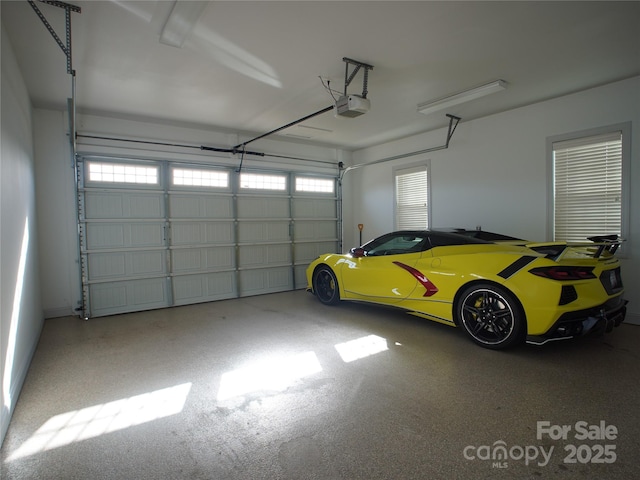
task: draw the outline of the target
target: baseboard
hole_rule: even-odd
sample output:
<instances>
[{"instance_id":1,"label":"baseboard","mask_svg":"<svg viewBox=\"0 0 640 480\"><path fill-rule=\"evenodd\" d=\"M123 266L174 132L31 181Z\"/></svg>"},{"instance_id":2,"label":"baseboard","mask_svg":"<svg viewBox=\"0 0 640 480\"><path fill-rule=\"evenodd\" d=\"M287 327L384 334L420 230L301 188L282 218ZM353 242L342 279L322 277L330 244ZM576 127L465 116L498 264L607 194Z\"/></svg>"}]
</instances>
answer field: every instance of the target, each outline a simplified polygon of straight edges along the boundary
<instances>
[{"instance_id":1,"label":"baseboard","mask_svg":"<svg viewBox=\"0 0 640 480\"><path fill-rule=\"evenodd\" d=\"M78 313L74 311L72 307L68 306L66 307L62 307L46 309L44 311L44 318L46 319L62 317L71 316L78 316Z\"/></svg>"},{"instance_id":2,"label":"baseboard","mask_svg":"<svg viewBox=\"0 0 640 480\"><path fill-rule=\"evenodd\" d=\"M42 324L40 324L40 330L32 343L28 354L19 366L19 370L12 377L8 387L9 391L2 394L8 395L7 399L10 399L9 405L3 404L0 414L0 448L4 440L19 396L23 386L32 360L36 350L42 329Z\"/></svg>"},{"instance_id":3,"label":"baseboard","mask_svg":"<svg viewBox=\"0 0 640 480\"><path fill-rule=\"evenodd\" d=\"M640 325L640 314L632 313L627 313L625 321L626 324L639 325Z\"/></svg>"}]
</instances>

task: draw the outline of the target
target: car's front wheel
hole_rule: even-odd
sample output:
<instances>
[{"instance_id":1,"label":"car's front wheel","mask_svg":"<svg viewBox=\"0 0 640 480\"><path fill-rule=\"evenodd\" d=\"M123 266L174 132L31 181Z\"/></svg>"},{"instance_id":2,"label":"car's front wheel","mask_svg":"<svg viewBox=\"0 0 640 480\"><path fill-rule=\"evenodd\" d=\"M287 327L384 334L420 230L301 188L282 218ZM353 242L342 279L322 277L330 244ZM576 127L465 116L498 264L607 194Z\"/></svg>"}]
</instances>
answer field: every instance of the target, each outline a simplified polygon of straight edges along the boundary
<instances>
[{"instance_id":1,"label":"car's front wheel","mask_svg":"<svg viewBox=\"0 0 640 480\"><path fill-rule=\"evenodd\" d=\"M499 286L490 284L477 284L469 287L462 292L456 303L456 313L459 324L471 338L474 342L484 347L492 349L505 349L524 342L526 335L526 320L520 305L512 293Z\"/></svg>"},{"instance_id":2,"label":"car's front wheel","mask_svg":"<svg viewBox=\"0 0 640 480\"><path fill-rule=\"evenodd\" d=\"M333 271L327 265L320 265L315 271L313 275L313 291L317 297L323 304L330 305L338 303L340 299L338 281Z\"/></svg>"}]
</instances>

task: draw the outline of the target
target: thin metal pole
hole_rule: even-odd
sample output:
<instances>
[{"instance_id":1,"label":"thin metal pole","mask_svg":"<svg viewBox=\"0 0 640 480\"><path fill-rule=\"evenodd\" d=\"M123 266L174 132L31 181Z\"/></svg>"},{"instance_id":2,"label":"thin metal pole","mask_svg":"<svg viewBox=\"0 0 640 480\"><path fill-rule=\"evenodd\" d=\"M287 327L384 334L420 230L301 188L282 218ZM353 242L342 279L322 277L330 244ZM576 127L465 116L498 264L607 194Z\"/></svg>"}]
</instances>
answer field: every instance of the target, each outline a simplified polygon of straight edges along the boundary
<instances>
[{"instance_id":1,"label":"thin metal pole","mask_svg":"<svg viewBox=\"0 0 640 480\"><path fill-rule=\"evenodd\" d=\"M278 132L295 125L301 123L306 120L327 112L333 110L334 106L332 105L316 112L301 118L295 121L271 131L270 131L252 139L237 145L231 149L235 153L243 149L248 144L260 139Z\"/></svg>"},{"instance_id":2,"label":"thin metal pole","mask_svg":"<svg viewBox=\"0 0 640 480\"><path fill-rule=\"evenodd\" d=\"M448 149L450 141L461 118L447 114L450 119L446 142L444 145L434 147L413 152L406 153L380 159L370 162L350 166L343 170L340 176L341 180L346 173L352 170L368 166L387 162L395 160L432 152L441 150Z\"/></svg>"}]
</instances>

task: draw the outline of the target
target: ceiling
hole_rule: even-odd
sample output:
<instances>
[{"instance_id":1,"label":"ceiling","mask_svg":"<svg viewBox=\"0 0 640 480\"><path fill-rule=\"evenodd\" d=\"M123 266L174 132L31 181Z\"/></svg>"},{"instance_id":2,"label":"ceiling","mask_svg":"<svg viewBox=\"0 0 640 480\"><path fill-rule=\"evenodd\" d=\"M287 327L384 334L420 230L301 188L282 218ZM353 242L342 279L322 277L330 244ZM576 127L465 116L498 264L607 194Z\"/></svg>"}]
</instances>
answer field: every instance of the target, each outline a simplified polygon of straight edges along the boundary
<instances>
[{"instance_id":1,"label":"ceiling","mask_svg":"<svg viewBox=\"0 0 640 480\"><path fill-rule=\"evenodd\" d=\"M344 93L346 57L373 66L368 75L369 112L356 118L337 117L330 111L278 132L283 137L354 150L448 125L447 112L469 120L594 87L640 74L640 1L535 2L433 1L254 1L178 2L178 7L197 20L190 30L187 24L181 47L160 42L161 34L176 1L93 1L68 2L81 8L81 13L71 13L73 64L76 74L77 111L197 126L252 136L269 132L334 104L326 85L328 81L336 96ZM35 107L64 108L71 93L71 76L67 74L65 55L27 1L0 1L2 22L16 55ZM508 82L506 90L425 116L417 112L418 104L499 79ZM65 9L36 1L38 7L64 43L65 37ZM362 94L364 69L360 69L349 85L349 94Z\"/></svg>"}]
</instances>

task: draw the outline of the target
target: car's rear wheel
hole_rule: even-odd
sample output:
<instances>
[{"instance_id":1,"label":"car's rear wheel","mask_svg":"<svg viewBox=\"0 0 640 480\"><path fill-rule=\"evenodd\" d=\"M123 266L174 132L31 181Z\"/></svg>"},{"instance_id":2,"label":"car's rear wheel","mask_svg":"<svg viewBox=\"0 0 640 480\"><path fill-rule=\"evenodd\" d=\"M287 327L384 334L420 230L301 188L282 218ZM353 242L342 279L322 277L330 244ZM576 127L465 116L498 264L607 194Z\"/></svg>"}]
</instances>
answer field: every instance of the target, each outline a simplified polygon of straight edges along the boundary
<instances>
[{"instance_id":1,"label":"car's rear wheel","mask_svg":"<svg viewBox=\"0 0 640 480\"><path fill-rule=\"evenodd\" d=\"M327 265L320 265L315 271L313 277L313 291L317 297L323 304L330 305L338 303L340 299L338 283L337 279L333 271Z\"/></svg>"},{"instance_id":2,"label":"car's rear wheel","mask_svg":"<svg viewBox=\"0 0 640 480\"><path fill-rule=\"evenodd\" d=\"M459 324L471 338L474 342L486 348L495 349L505 349L524 342L526 334L526 320L519 303L511 292L496 285L488 284L477 284L469 287L460 294L456 303L456 313Z\"/></svg>"}]
</instances>

